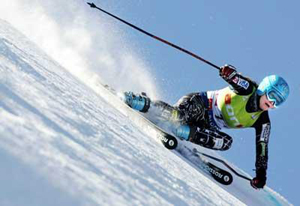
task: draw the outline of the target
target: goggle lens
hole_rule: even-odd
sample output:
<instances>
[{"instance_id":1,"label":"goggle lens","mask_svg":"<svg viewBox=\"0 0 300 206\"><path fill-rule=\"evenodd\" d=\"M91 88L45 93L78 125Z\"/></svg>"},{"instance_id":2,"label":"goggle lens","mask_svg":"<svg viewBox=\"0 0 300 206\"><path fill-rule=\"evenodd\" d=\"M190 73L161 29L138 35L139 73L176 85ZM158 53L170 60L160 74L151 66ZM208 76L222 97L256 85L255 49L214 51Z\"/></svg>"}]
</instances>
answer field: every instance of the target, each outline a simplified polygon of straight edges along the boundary
<instances>
[{"instance_id":1,"label":"goggle lens","mask_svg":"<svg viewBox=\"0 0 300 206\"><path fill-rule=\"evenodd\" d=\"M277 106L278 106L284 102L284 100L281 96L281 95L276 92L277 91L270 90L272 91L267 92L267 97L269 101L273 101L274 103L275 108Z\"/></svg>"}]
</instances>

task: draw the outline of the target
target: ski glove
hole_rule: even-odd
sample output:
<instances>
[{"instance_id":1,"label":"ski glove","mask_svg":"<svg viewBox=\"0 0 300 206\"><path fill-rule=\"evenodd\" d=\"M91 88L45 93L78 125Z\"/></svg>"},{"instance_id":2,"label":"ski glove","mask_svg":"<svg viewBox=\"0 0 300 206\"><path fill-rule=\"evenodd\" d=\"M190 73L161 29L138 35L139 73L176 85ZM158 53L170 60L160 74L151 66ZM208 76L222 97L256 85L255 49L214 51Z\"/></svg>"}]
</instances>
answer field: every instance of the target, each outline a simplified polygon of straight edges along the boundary
<instances>
[{"instance_id":1,"label":"ski glove","mask_svg":"<svg viewBox=\"0 0 300 206\"><path fill-rule=\"evenodd\" d=\"M237 73L236 68L234 66L230 65L223 65L225 66L221 67L220 72L220 76L225 80L230 82L233 81L234 78Z\"/></svg>"},{"instance_id":2,"label":"ski glove","mask_svg":"<svg viewBox=\"0 0 300 206\"><path fill-rule=\"evenodd\" d=\"M266 182L266 171L264 170L258 170L255 178L253 178L250 182L251 186L256 189L261 189L265 186Z\"/></svg>"}]
</instances>

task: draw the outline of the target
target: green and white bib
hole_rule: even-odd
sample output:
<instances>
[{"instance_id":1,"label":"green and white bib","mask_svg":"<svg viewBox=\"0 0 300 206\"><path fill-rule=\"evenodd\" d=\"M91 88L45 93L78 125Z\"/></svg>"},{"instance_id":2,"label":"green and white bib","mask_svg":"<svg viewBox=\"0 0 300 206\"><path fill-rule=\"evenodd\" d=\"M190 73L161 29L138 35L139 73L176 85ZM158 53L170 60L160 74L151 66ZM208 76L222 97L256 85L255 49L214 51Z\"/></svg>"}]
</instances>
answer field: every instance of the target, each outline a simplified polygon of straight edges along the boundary
<instances>
[{"instance_id":1,"label":"green and white bib","mask_svg":"<svg viewBox=\"0 0 300 206\"><path fill-rule=\"evenodd\" d=\"M212 108L214 112L214 116L216 123L220 126L231 128L235 128L250 127L255 123L262 113L262 111L250 113L246 112L246 106L250 96L255 92L254 88L252 93L248 95L239 95L235 93L228 87L224 88L224 89L213 92L208 93L208 96L212 97Z\"/></svg>"}]
</instances>

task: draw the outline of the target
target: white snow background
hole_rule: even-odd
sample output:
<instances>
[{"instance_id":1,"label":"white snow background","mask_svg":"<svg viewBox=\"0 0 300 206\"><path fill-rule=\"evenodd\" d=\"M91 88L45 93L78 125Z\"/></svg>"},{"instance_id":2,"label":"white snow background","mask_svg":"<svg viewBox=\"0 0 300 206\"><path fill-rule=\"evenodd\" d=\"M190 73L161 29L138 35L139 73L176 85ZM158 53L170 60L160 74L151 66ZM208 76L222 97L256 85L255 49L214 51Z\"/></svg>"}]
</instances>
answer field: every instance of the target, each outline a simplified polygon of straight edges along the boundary
<instances>
[{"instance_id":1,"label":"white snow background","mask_svg":"<svg viewBox=\"0 0 300 206\"><path fill-rule=\"evenodd\" d=\"M167 205L290 205L285 199L269 188L259 191L253 190L248 183L235 177L234 182L231 186L221 186L193 166L174 152L169 152L144 129L143 124L133 120L132 113L120 102L100 86L101 82L133 90L146 90L152 96L159 96L147 68L122 40L122 34L118 34L118 38L100 27L104 25L96 22L100 33L86 33L85 15L79 15L85 10L76 10L76 4L72 4L75 18L70 17L78 27L69 28L65 18L66 29L62 31L49 17L53 17L39 6L42 1L25 1L24 5L14 1L4 2L20 12L19 16L10 17L10 12L2 11L8 21L22 30L25 36L1 19L0 28L0 150L1 168L0 205L7 206L14 205ZM69 41L56 42L57 37L50 38L58 34ZM95 48L89 38L100 37ZM32 32L30 22L41 25ZM39 41L39 47L31 42L32 38ZM21 18L27 11L31 15L25 15L23 25ZM113 46L117 41L120 46L116 50ZM43 4L55 4L54 0ZM45 32L49 38L44 38ZM140 78L134 78L138 74Z\"/></svg>"}]
</instances>

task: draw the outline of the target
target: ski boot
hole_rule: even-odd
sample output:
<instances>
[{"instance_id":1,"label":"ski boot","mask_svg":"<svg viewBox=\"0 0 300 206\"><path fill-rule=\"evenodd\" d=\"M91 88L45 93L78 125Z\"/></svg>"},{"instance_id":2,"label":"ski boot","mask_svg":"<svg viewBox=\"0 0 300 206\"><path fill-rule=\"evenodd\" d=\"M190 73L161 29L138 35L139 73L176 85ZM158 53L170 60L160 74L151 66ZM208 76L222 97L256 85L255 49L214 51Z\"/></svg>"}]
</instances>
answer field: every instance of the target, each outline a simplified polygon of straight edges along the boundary
<instances>
[{"instance_id":1,"label":"ski boot","mask_svg":"<svg viewBox=\"0 0 300 206\"><path fill-rule=\"evenodd\" d=\"M176 136L180 138L188 141L190 137L191 130L189 126L187 125L181 125L177 127L176 126L174 133Z\"/></svg>"},{"instance_id":2,"label":"ski boot","mask_svg":"<svg viewBox=\"0 0 300 206\"><path fill-rule=\"evenodd\" d=\"M132 92L125 92L124 94L125 100L124 98L125 103L133 109L145 113L149 110L151 101L149 97L147 97L145 93L140 94L142 95L136 94L135 94Z\"/></svg>"}]
</instances>

